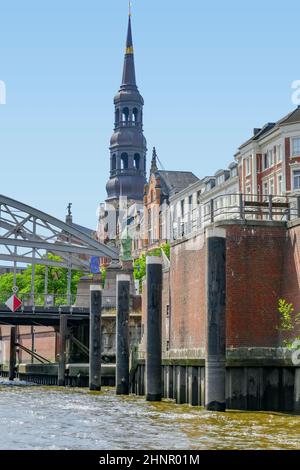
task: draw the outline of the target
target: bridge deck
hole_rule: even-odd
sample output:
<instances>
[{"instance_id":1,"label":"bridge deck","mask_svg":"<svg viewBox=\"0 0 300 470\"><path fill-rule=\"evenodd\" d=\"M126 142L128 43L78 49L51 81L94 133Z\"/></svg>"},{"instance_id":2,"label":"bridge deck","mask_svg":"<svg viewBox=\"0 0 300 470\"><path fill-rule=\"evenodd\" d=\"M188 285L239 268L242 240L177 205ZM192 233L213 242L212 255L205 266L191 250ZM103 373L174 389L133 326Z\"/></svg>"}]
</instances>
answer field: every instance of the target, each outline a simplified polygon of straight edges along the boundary
<instances>
[{"instance_id":1,"label":"bridge deck","mask_svg":"<svg viewBox=\"0 0 300 470\"><path fill-rule=\"evenodd\" d=\"M79 322L84 323L89 323L89 310L82 308L72 308L72 312L70 312L70 307L63 307L59 309L54 307L46 308L35 307L34 312L32 307L25 307L23 311L18 311L13 313L8 309L6 307L0 306L0 325L25 326L35 326L39 325L44 326L50 326L54 327L59 325L61 314L66 314L68 318L68 322L71 324L75 324Z\"/></svg>"}]
</instances>

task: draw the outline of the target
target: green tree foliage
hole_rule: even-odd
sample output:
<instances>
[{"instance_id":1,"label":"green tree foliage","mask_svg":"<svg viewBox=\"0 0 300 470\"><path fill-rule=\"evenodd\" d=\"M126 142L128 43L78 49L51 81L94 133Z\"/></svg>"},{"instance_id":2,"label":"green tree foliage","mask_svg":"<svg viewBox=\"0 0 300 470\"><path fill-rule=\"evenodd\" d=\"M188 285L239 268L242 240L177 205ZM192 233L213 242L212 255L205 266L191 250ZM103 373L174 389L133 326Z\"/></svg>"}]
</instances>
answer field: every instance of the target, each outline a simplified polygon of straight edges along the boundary
<instances>
[{"instance_id":1,"label":"green tree foliage","mask_svg":"<svg viewBox=\"0 0 300 470\"><path fill-rule=\"evenodd\" d=\"M146 274L146 256L161 256L161 248L169 259L170 259L170 244L166 243L157 248L151 250L145 254L142 254L139 258L134 261L134 278L139 281L140 291L141 293L142 285L142 281Z\"/></svg>"},{"instance_id":2,"label":"green tree foliage","mask_svg":"<svg viewBox=\"0 0 300 470\"><path fill-rule=\"evenodd\" d=\"M284 332L290 332L294 331L297 326L300 325L300 313L295 313L293 304L287 303L285 299L279 299L278 304L278 311L280 315L280 323L277 330ZM300 339L300 336L297 336L292 339L287 340L287 339L283 341L284 345L288 347L288 348L292 348L294 341Z\"/></svg>"},{"instance_id":3,"label":"green tree foliage","mask_svg":"<svg viewBox=\"0 0 300 470\"><path fill-rule=\"evenodd\" d=\"M68 272L67 268L63 268L52 266L48 266L48 293L55 295L55 304L61 304L66 303L67 299L66 299L68 279ZM31 286L32 270L33 268L30 264L23 272L16 275L16 284L19 289L18 294L21 298L28 298L31 292ZM45 291L45 278L46 266L42 265L36 265L35 269L34 292L36 296L36 300L44 303L43 295ZM9 273L0 276L0 301L3 302L12 294L13 282L14 278L13 273ZM71 293L75 295L76 293L79 280L83 275L83 271L72 270L71 285ZM48 259L53 261L60 262L62 261L60 257L50 254L48 254Z\"/></svg>"},{"instance_id":4,"label":"green tree foliage","mask_svg":"<svg viewBox=\"0 0 300 470\"><path fill-rule=\"evenodd\" d=\"M107 271L106 267L101 267L101 276L102 288L106 287L105 286L106 279L107 275Z\"/></svg>"}]
</instances>

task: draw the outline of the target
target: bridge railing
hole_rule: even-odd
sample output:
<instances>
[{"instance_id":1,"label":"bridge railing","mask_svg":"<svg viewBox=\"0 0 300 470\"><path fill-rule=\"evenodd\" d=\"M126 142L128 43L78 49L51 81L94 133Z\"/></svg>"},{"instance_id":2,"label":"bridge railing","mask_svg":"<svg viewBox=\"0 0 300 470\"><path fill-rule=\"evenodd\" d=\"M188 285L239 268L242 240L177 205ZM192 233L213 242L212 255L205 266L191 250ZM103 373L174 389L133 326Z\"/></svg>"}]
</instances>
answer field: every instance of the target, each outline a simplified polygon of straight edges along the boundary
<instances>
[{"instance_id":1,"label":"bridge railing","mask_svg":"<svg viewBox=\"0 0 300 470\"><path fill-rule=\"evenodd\" d=\"M89 308L90 298L90 294L71 294L71 296L60 294L43 294L21 293L19 291L16 295L22 302L22 307L19 309L21 310L27 307L31 307L50 308L68 307ZM116 305L116 300L115 296L102 295L102 308L114 308ZM0 307L4 307L7 300L12 296L12 292L0 292Z\"/></svg>"}]
</instances>

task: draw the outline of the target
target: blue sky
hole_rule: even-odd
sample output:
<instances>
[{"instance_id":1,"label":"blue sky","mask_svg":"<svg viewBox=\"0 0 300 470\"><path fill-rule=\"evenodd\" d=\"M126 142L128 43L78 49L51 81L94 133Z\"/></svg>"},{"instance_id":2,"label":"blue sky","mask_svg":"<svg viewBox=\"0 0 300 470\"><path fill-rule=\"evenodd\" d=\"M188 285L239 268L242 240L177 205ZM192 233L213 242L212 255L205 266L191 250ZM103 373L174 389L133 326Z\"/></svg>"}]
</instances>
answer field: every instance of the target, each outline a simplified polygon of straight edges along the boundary
<instances>
[{"instance_id":1,"label":"blue sky","mask_svg":"<svg viewBox=\"0 0 300 470\"><path fill-rule=\"evenodd\" d=\"M105 186L109 171L109 142L113 126L113 97L120 85L127 23L127 0L11 0L0 4L0 79L7 84L7 104L0 106L0 193L23 201L61 218L65 215L67 203L73 201L74 221L93 228L97 225L96 208L105 198ZM300 78L299 55L299 27L300 5L298 1L218 0L211 2L196 0L133 0L133 28L138 86L145 100L144 127L149 149L148 162L154 145L165 168L172 170L192 170L199 178L229 165L238 146L250 136L253 128L278 119L293 109L291 83Z\"/></svg>"}]
</instances>

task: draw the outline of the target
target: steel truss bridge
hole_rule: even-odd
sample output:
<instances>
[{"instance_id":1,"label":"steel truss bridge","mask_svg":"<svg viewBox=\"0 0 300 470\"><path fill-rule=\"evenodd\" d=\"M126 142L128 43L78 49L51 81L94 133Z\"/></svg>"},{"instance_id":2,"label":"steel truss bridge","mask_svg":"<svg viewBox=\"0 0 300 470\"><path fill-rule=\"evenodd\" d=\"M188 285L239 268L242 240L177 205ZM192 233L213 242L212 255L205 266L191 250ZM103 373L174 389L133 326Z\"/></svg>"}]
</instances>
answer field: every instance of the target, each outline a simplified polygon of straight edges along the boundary
<instances>
[{"instance_id":1,"label":"steel truss bridge","mask_svg":"<svg viewBox=\"0 0 300 470\"><path fill-rule=\"evenodd\" d=\"M87 313L84 309L72 307L71 284L72 270L81 270L85 273L90 273L90 257L109 258L113 262L119 259L117 250L100 243L79 229L52 216L16 200L0 195L0 260L5 262L12 268L14 275L14 285L16 285L18 267L26 265L32 265L31 286L30 300L21 313L9 314L7 309L0 304L0 324L9 317L13 323L18 322L29 324L33 321L32 315L41 317L46 323L57 322L62 309L67 307L56 308L52 307L46 308L46 299L42 307L36 306L34 289L35 277L35 265L45 265L45 285L44 300L48 294L48 267L55 266L67 269L68 278L66 298L63 303L69 306L69 311L74 317L74 321L83 320ZM59 256L59 260L49 258L49 254ZM24 320L26 316L29 323Z\"/></svg>"}]
</instances>

